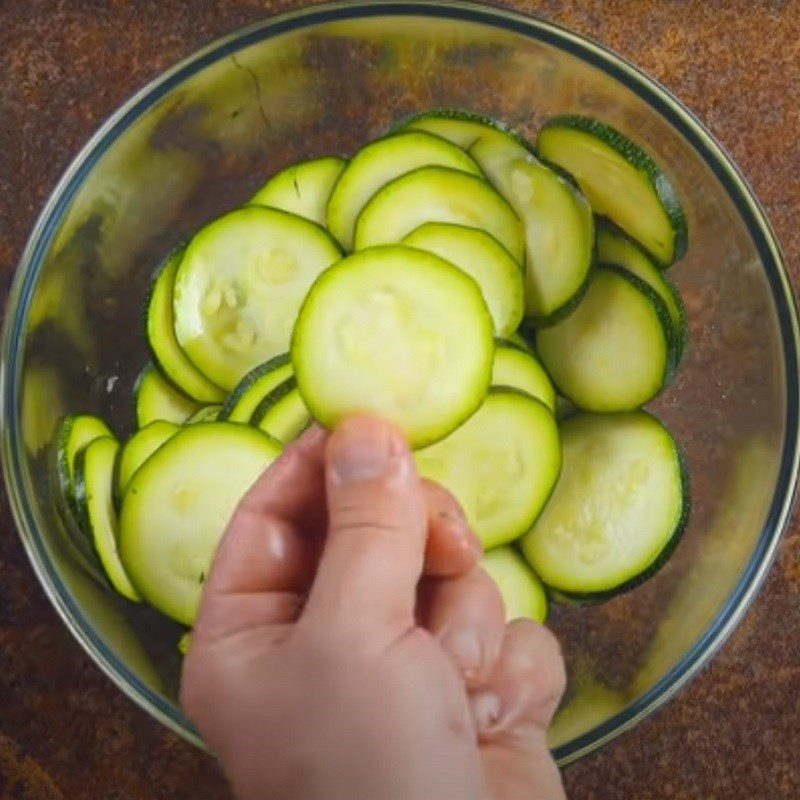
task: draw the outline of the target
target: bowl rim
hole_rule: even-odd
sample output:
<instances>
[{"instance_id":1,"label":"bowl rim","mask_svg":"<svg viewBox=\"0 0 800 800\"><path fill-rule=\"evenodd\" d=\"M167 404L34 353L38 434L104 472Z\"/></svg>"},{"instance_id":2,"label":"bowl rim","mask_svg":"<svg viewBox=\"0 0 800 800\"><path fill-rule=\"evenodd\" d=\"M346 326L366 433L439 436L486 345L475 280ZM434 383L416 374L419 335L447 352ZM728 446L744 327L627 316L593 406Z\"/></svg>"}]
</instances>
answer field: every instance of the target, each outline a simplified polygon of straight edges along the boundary
<instances>
[{"instance_id":1,"label":"bowl rim","mask_svg":"<svg viewBox=\"0 0 800 800\"><path fill-rule=\"evenodd\" d=\"M384 16L437 17L497 27L561 49L610 75L649 104L689 142L718 179L745 224L764 265L780 330L786 388L785 428L782 453L773 497L758 541L736 587L702 636L674 667L647 692L601 724L552 751L561 766L591 752L627 730L667 701L705 665L730 635L761 588L791 514L798 474L800 451L798 447L798 352L800 341L796 303L782 253L765 212L733 160L700 121L662 85L621 56L601 44L550 21L503 8L461 0L346 0L293 10L253 23L219 38L185 58L140 89L99 128L67 168L41 212L21 256L9 294L0 347L0 409L3 471L14 521L37 578L68 629L100 669L137 705L194 745L204 747L200 736L177 708L141 682L106 646L64 585L47 554L38 531L41 526L26 498L29 491L19 427L20 384L28 313L38 274L64 213L92 168L130 123L161 100L167 92L211 64L255 43L318 24Z\"/></svg>"}]
</instances>

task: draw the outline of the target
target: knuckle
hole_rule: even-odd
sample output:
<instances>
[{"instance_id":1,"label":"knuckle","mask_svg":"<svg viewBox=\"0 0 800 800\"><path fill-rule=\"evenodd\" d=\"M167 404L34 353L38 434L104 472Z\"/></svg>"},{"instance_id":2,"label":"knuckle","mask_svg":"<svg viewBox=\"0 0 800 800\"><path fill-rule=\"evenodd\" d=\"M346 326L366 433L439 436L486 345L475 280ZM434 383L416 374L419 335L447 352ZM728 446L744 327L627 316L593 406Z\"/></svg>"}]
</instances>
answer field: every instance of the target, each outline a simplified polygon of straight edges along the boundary
<instances>
[{"instance_id":1,"label":"knuckle","mask_svg":"<svg viewBox=\"0 0 800 800\"><path fill-rule=\"evenodd\" d=\"M517 641L516 654L517 669L527 674L531 679L547 697L561 698L566 686L566 671L560 643L554 634L543 624L530 620L516 620L508 627Z\"/></svg>"}]
</instances>

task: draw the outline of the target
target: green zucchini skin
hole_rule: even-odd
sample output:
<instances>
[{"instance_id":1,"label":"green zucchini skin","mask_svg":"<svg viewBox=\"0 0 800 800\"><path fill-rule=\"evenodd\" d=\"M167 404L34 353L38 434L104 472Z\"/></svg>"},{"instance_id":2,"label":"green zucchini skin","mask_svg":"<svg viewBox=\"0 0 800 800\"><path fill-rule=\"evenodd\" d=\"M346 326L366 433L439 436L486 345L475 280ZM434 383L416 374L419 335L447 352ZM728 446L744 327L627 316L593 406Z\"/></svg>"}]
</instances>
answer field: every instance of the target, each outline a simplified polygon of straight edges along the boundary
<instances>
[{"instance_id":1,"label":"green zucchini skin","mask_svg":"<svg viewBox=\"0 0 800 800\"><path fill-rule=\"evenodd\" d=\"M56 471L59 488L67 509L72 513L77 522L80 518L75 489L76 460L80 450L96 438L113 437L113 433L101 418L92 415L76 414L65 416L59 427L55 448L56 462ZM78 445L73 447L73 437L77 437Z\"/></svg>"},{"instance_id":2,"label":"green zucchini skin","mask_svg":"<svg viewBox=\"0 0 800 800\"><path fill-rule=\"evenodd\" d=\"M679 290L648 252L634 239L630 237L611 221L603 218L597 220L597 234L596 245L600 266L616 266L646 282L651 283L639 274L627 258L609 258L604 250L605 237L610 237L625 248L630 248L631 253L648 265L653 271L653 278L658 281L669 296L676 310L676 316L670 315L676 341L675 366L677 367L686 351L689 337L685 306ZM656 286L650 286L657 292Z\"/></svg>"},{"instance_id":3,"label":"green zucchini skin","mask_svg":"<svg viewBox=\"0 0 800 800\"><path fill-rule=\"evenodd\" d=\"M224 399L225 393L196 369L180 348L174 333L173 294L174 278L186 247L186 243L181 243L169 253L153 273L147 292L144 305L144 332L152 362L164 378L179 391L200 403L218 403Z\"/></svg>"},{"instance_id":4,"label":"green zucchini skin","mask_svg":"<svg viewBox=\"0 0 800 800\"><path fill-rule=\"evenodd\" d=\"M470 123L487 128L487 134L494 133L509 137L530 152L534 152L533 146L522 135L506 124L487 115L469 111L449 108L443 108L415 113L401 119L390 128L390 133L398 132L409 128L414 129L416 123L423 123L429 120L449 120L459 122ZM478 138L462 146L467 150Z\"/></svg>"},{"instance_id":5,"label":"green zucchini skin","mask_svg":"<svg viewBox=\"0 0 800 800\"><path fill-rule=\"evenodd\" d=\"M252 417L251 423L284 445L291 442L311 425L314 421L299 392L296 379L292 377L283 382L269 393L261 402ZM305 413L300 416L300 424L292 425L288 430L279 425L272 410L277 413L284 409L275 408L282 401L288 398L290 394L295 394L300 404L301 410L305 408Z\"/></svg>"},{"instance_id":6,"label":"green zucchini skin","mask_svg":"<svg viewBox=\"0 0 800 800\"><path fill-rule=\"evenodd\" d=\"M213 404L201 408L194 414L187 419L185 424L194 424L200 422L208 422L215 421L218 417L219 413L221 409L221 405Z\"/></svg>"},{"instance_id":7,"label":"green zucchini skin","mask_svg":"<svg viewBox=\"0 0 800 800\"><path fill-rule=\"evenodd\" d=\"M533 331L554 325L568 317L578 306L585 296L591 283L598 265L596 238L595 239L592 260L582 283L572 297L560 307L548 315L530 316L522 322L521 329L529 329Z\"/></svg>"},{"instance_id":8,"label":"green zucchini skin","mask_svg":"<svg viewBox=\"0 0 800 800\"><path fill-rule=\"evenodd\" d=\"M119 556L118 545L118 516L113 504L114 477L116 460L119 454L120 444L114 437L102 437L88 444L78 455L76 462L76 498L83 526L88 534L95 554L102 568L107 582L116 592L131 602L141 602L141 597L133 585ZM112 449L100 463L96 463L102 454L101 448Z\"/></svg>"},{"instance_id":9,"label":"green zucchini skin","mask_svg":"<svg viewBox=\"0 0 800 800\"><path fill-rule=\"evenodd\" d=\"M267 394L259 404L251 419L251 424L258 426L261 422L266 414L275 404L297 388L297 380L293 377L284 381Z\"/></svg>"},{"instance_id":10,"label":"green zucchini skin","mask_svg":"<svg viewBox=\"0 0 800 800\"><path fill-rule=\"evenodd\" d=\"M248 394L263 377L286 365L291 363L290 353L286 352L275 356L263 364L256 367L243 377L223 405L218 417L220 421L228 420L244 396Z\"/></svg>"},{"instance_id":11,"label":"green zucchini skin","mask_svg":"<svg viewBox=\"0 0 800 800\"><path fill-rule=\"evenodd\" d=\"M671 258L665 261L656 259L662 268L666 268L683 256L688 248L688 230L685 212L677 191L672 182L650 155L623 134L611 126L595 118L577 115L564 115L552 118L545 123L540 130L537 142L537 152L541 151L540 140L543 132L556 128L573 130L596 137L619 155L634 168L645 176L662 207L673 230L674 238Z\"/></svg>"}]
</instances>

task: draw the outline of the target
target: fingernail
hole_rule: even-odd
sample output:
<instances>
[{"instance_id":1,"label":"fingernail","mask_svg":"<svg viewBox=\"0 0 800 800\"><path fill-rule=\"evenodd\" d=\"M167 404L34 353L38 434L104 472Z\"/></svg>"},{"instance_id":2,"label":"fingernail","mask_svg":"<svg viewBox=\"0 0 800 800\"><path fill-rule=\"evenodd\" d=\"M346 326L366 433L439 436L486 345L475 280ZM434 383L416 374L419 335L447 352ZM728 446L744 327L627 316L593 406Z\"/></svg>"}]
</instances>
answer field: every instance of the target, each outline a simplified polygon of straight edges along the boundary
<instances>
[{"instance_id":1,"label":"fingernail","mask_svg":"<svg viewBox=\"0 0 800 800\"><path fill-rule=\"evenodd\" d=\"M478 537L472 530L471 528L467 528L466 542L469 549L477 558L481 558L484 553L484 549L482 541Z\"/></svg>"},{"instance_id":2,"label":"fingernail","mask_svg":"<svg viewBox=\"0 0 800 800\"><path fill-rule=\"evenodd\" d=\"M438 516L442 519L446 520L455 524L463 525L466 524L466 517L460 507L459 508L443 509L438 512Z\"/></svg>"},{"instance_id":3,"label":"fingernail","mask_svg":"<svg viewBox=\"0 0 800 800\"><path fill-rule=\"evenodd\" d=\"M472 629L457 629L445 634L441 640L441 645L450 655L465 678L473 680L481 671L483 659L483 651L478 633Z\"/></svg>"},{"instance_id":4,"label":"fingernail","mask_svg":"<svg viewBox=\"0 0 800 800\"><path fill-rule=\"evenodd\" d=\"M470 706L477 733L487 732L493 729L497 724L501 714L501 703L499 698L496 694L488 692L480 692L470 697Z\"/></svg>"},{"instance_id":5,"label":"fingernail","mask_svg":"<svg viewBox=\"0 0 800 800\"><path fill-rule=\"evenodd\" d=\"M448 527L457 535L460 545L467 549L476 560L483 555L484 549L481 541L469 526L468 522L464 514L459 509L457 513L449 510L443 510L438 512L439 518L447 523Z\"/></svg>"},{"instance_id":6,"label":"fingernail","mask_svg":"<svg viewBox=\"0 0 800 800\"><path fill-rule=\"evenodd\" d=\"M396 456L403 450L398 445L396 434L384 424L377 420L355 418L343 421L330 440L328 457L331 475L338 482L349 483L375 479L385 475L396 465Z\"/></svg>"}]
</instances>

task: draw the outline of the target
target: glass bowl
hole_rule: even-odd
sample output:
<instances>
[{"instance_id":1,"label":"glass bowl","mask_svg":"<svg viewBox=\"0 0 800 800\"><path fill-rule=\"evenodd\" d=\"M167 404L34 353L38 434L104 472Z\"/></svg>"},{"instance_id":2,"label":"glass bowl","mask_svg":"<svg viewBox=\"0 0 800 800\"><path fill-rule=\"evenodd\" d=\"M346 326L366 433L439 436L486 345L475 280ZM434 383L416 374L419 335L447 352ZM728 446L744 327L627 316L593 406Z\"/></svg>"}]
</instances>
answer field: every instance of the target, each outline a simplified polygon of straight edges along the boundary
<instances>
[{"instance_id":1,"label":"glass bowl","mask_svg":"<svg viewBox=\"0 0 800 800\"><path fill-rule=\"evenodd\" d=\"M19 266L6 315L2 354L2 442L6 482L20 535L47 594L78 641L117 685L148 712L194 743L202 744L175 701L179 671L178 628L147 608L134 607L101 586L77 557L57 513L48 460L53 430L64 412L95 412L109 420L120 436L132 428L131 385L146 356L141 304L153 267L170 248L205 221L247 199L268 174L299 158L349 152L407 113L435 107L463 108L498 117L532 136L544 118L567 111L599 116L643 144L672 175L686 204L690 233L689 254L671 270L686 303L692 342L678 377L653 407L677 434L685 450L692 480L693 509L690 526L670 563L649 583L602 606L553 609L551 623L562 641L568 665L569 688L550 735L555 754L562 764L591 751L661 705L708 660L740 619L762 582L789 516L798 465L798 327L793 297L777 244L761 209L731 161L697 120L660 86L604 48L546 22L499 9L457 2L352 3L301 10L248 27L213 44L170 70L130 100L96 134L59 182L36 226Z\"/></svg>"}]
</instances>

